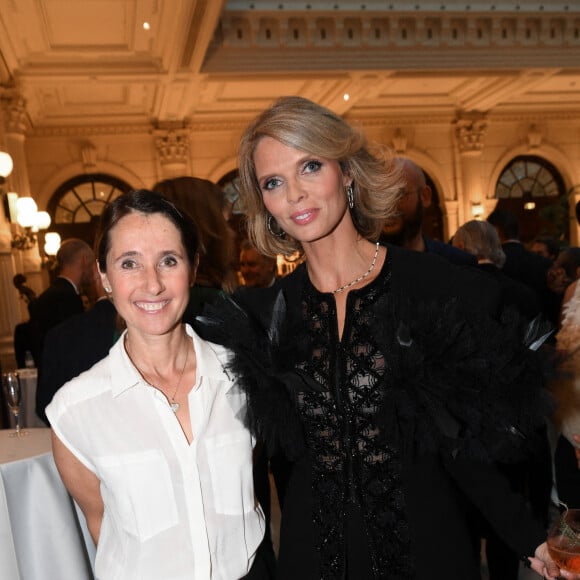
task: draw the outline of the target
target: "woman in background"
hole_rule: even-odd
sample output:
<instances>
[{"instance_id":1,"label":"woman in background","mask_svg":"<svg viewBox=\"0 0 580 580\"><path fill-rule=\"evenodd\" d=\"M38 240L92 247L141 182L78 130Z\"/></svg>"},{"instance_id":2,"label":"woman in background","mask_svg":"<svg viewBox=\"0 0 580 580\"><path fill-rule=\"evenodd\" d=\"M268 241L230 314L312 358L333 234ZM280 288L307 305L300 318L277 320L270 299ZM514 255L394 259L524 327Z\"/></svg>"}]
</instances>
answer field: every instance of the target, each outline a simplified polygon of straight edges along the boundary
<instances>
[{"instance_id":1,"label":"woman in background","mask_svg":"<svg viewBox=\"0 0 580 580\"><path fill-rule=\"evenodd\" d=\"M237 276L234 262L236 258L235 235L225 217L225 196L219 186L206 179L188 176L184 176L161 181L152 188L186 210L196 226L200 242L199 255L200 255L196 281L190 292L190 301L184 316L185 321L190 322L202 311L204 303L212 303L224 292L232 292L237 286Z\"/></svg>"}]
</instances>

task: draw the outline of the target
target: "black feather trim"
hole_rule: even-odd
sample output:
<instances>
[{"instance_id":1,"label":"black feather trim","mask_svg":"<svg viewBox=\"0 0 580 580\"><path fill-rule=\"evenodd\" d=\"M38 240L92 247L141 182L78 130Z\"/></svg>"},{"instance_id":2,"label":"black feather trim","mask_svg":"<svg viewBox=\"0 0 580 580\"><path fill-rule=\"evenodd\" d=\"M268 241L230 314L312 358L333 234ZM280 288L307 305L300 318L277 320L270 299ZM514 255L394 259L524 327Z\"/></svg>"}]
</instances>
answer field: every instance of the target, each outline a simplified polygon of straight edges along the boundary
<instances>
[{"instance_id":1,"label":"black feather trim","mask_svg":"<svg viewBox=\"0 0 580 580\"><path fill-rule=\"evenodd\" d=\"M286 303L281 290L277 295L270 312L263 319L271 321L266 328L251 312L243 310L232 297L226 296L212 305L206 306L203 315L197 317L194 325L196 332L205 339L223 345L232 350L234 354L228 367L248 395L248 425L252 432L263 441L270 455L281 449L290 460L298 457L304 452L304 436L296 405L296 393L310 389L320 390L321 386L313 379L293 366L298 353L307 353L306 333L292 326L291 317L286 316Z\"/></svg>"},{"instance_id":2,"label":"black feather trim","mask_svg":"<svg viewBox=\"0 0 580 580\"><path fill-rule=\"evenodd\" d=\"M460 452L479 459L506 462L520 459L533 435L553 409L553 403L544 385L543 356L538 350L552 330L538 319L526 324L515 311L505 311L499 322L477 312L465 310L457 300L425 302L395 301L392 296L384 296L375 306L372 332L378 341L380 350L385 353L387 369L384 399L377 421L384 437L398 441L403 451L417 453L440 450L455 454Z\"/></svg>"}]
</instances>

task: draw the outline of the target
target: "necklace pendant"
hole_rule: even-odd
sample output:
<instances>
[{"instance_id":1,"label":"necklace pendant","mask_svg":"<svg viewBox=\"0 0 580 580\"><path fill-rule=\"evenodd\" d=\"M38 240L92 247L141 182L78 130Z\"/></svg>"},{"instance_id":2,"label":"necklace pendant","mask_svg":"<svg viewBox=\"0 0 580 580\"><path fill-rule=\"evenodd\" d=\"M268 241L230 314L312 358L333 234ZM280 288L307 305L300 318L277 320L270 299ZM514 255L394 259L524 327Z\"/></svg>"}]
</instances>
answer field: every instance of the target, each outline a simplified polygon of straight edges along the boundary
<instances>
[{"instance_id":1,"label":"necklace pendant","mask_svg":"<svg viewBox=\"0 0 580 580\"><path fill-rule=\"evenodd\" d=\"M171 402L170 405L171 410L175 413L177 413L180 407L179 403L175 402Z\"/></svg>"}]
</instances>

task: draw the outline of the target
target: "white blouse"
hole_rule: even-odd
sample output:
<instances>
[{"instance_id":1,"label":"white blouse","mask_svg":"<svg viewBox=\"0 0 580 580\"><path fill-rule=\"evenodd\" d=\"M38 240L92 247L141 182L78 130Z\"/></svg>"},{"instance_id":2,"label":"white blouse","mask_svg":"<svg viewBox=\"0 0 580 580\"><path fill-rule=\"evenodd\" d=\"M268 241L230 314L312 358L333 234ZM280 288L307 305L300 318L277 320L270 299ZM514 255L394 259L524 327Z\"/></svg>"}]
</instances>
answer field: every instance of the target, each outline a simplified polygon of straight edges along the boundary
<instances>
[{"instance_id":1,"label":"white blouse","mask_svg":"<svg viewBox=\"0 0 580 580\"><path fill-rule=\"evenodd\" d=\"M245 425L246 397L223 369L229 354L223 347L204 341L188 326L187 331L192 338L197 358L197 381L189 396L193 441L189 444L164 395L143 380L125 352L123 335L112 348L107 357L62 387L46 410L51 426L64 445L100 479L104 510L94 572L98 580L179 580L230 580L242 577L249 571L265 530L263 513L254 496L252 469L253 440Z\"/></svg>"}]
</instances>

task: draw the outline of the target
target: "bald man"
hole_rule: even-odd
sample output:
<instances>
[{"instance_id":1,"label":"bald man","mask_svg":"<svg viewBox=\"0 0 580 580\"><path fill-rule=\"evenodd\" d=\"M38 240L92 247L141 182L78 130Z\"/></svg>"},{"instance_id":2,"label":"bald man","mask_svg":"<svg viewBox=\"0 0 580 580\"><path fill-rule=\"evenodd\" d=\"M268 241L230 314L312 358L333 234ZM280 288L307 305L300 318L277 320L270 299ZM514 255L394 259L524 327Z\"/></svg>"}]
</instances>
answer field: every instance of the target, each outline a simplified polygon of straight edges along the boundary
<instances>
[{"instance_id":1,"label":"bald man","mask_svg":"<svg viewBox=\"0 0 580 580\"><path fill-rule=\"evenodd\" d=\"M450 245L437 240L432 240L423 234L422 228L425 209L431 205L432 199L432 188L427 184L425 175L421 168L409 159L399 158L395 161L401 164L405 180L405 185L402 197L398 205L399 212L397 216L384 224L381 241L416 251L431 253L439 255L454 263L461 265L477 265L477 259L472 255Z\"/></svg>"}]
</instances>

